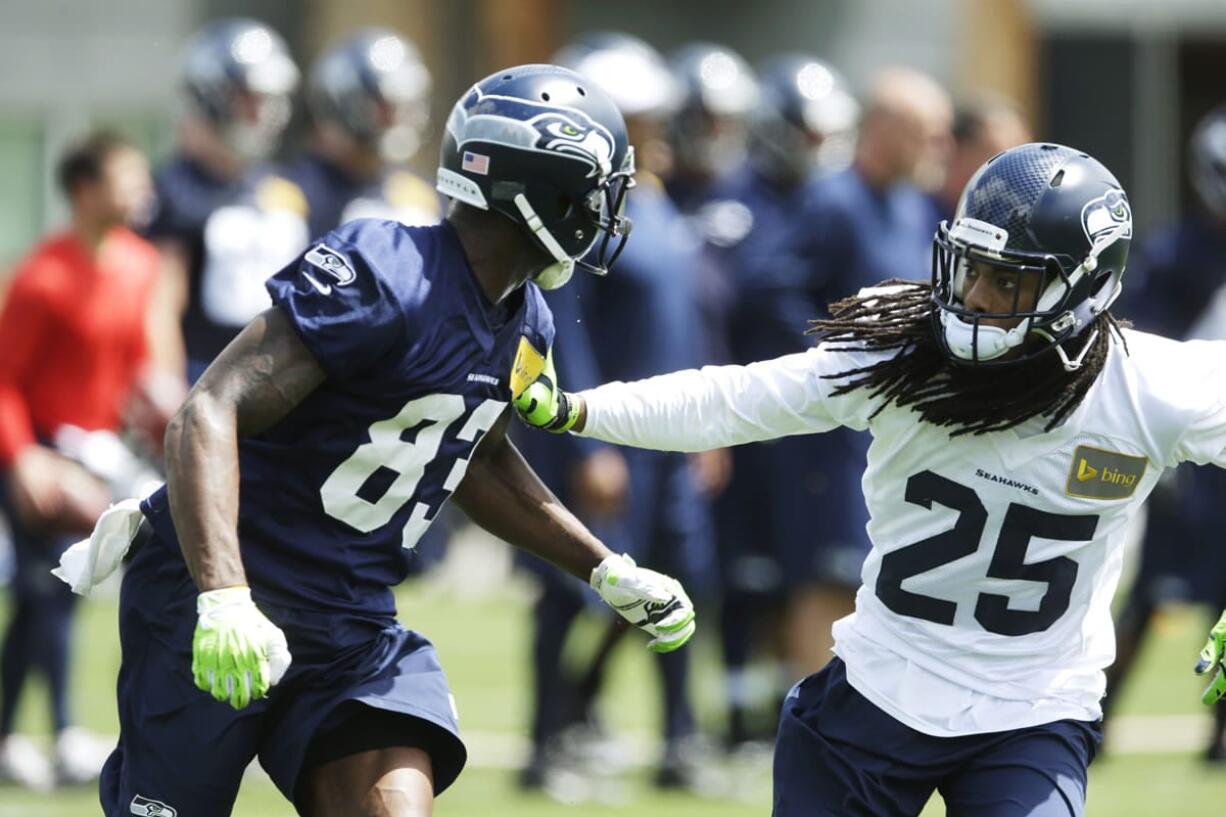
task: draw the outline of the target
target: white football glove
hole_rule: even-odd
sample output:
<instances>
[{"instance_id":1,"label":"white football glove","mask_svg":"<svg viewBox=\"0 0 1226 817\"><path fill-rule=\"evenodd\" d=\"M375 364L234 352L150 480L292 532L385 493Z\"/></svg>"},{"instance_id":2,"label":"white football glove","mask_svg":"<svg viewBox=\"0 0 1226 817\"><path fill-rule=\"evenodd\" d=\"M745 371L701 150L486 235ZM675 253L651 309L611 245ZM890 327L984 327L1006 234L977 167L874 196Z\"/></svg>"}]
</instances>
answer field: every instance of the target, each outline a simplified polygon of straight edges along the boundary
<instances>
[{"instance_id":1,"label":"white football glove","mask_svg":"<svg viewBox=\"0 0 1226 817\"><path fill-rule=\"evenodd\" d=\"M653 638L647 645L650 650L660 653L670 652L684 645L694 633L696 628L693 604L678 581L673 578L645 568L638 567L632 558L625 554L608 556L592 571L590 583L604 601L630 623L648 633Z\"/></svg>"}]
</instances>

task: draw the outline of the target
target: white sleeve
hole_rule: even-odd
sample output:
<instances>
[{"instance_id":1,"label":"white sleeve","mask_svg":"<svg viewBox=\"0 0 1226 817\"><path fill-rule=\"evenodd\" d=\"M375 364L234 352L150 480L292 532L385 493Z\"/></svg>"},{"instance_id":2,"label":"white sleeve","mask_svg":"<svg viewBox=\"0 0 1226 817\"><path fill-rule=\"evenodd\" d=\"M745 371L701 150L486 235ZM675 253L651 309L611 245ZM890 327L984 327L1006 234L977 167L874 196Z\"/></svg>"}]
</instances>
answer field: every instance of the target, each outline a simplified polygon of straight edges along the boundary
<instances>
[{"instance_id":1,"label":"white sleeve","mask_svg":"<svg viewBox=\"0 0 1226 817\"><path fill-rule=\"evenodd\" d=\"M1193 341L1183 344L1185 350L1197 352L1195 375L1188 377L1182 386L1185 391L1182 402L1187 405L1203 406L1183 429L1175 449L1175 459L1202 465L1211 464L1226 468L1226 364L1226 343L1219 341Z\"/></svg>"},{"instance_id":2,"label":"white sleeve","mask_svg":"<svg viewBox=\"0 0 1226 817\"><path fill-rule=\"evenodd\" d=\"M580 393L587 405L587 419L583 435L618 444L659 450L699 451L799 434L826 431L841 425L864 429L873 410L862 389L836 398L830 397L838 382L827 377L863 365L850 355L820 348L744 366L710 366L697 370L685 370L630 383L613 382Z\"/></svg>"}]
</instances>

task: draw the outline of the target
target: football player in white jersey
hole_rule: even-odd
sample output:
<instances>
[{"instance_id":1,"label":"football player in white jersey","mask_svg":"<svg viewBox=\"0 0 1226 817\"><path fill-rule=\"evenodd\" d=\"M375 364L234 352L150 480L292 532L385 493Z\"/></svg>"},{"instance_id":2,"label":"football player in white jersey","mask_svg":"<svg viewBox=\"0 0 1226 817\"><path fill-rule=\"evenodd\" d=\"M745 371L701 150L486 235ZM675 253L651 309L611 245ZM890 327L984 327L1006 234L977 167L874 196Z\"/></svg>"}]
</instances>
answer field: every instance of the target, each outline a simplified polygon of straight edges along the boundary
<instances>
[{"instance_id":1,"label":"football player in white jersey","mask_svg":"<svg viewBox=\"0 0 1226 817\"><path fill-rule=\"evenodd\" d=\"M528 424L640 447L695 451L848 426L873 436L863 480L873 549L865 561L854 613L835 624L835 659L791 690L782 711L775 758L774 815L916 815L939 789L951 815L1052 817L1083 814L1087 767L1099 746L1103 671L1115 657L1110 605L1120 574L1125 528L1165 469L1183 461L1226 465L1226 342L1178 342L1124 328L1107 311L1119 293L1132 231L1130 204L1115 177L1088 154L1055 144L1027 144L996 155L969 180L953 219L936 231L931 283L891 281L835 305L834 318L814 323L819 343L808 351L744 366L709 367L567 394L548 377L525 389L516 403ZM1226 690L1221 669L1226 616L1208 642L1197 671L1219 670L1204 699L1210 704ZM794 522L821 525L821 507Z\"/></svg>"}]
</instances>

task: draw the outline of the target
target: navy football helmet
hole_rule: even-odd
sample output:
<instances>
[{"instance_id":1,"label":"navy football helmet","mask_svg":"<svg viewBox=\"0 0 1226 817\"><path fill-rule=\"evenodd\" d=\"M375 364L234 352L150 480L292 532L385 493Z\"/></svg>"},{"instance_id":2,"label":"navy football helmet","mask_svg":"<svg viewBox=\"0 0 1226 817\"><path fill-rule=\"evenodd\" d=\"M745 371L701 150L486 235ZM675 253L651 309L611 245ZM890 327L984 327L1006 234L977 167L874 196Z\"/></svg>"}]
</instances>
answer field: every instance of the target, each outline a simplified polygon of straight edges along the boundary
<instances>
[{"instance_id":1,"label":"navy football helmet","mask_svg":"<svg viewBox=\"0 0 1226 817\"><path fill-rule=\"evenodd\" d=\"M745 155L748 117L758 100L758 85L752 70L742 57L727 47L710 43L692 43L681 48L670 57L669 65L682 90L681 107L671 121L671 136L674 146L675 161L681 171L709 178L738 165Z\"/></svg>"},{"instance_id":2,"label":"navy football helmet","mask_svg":"<svg viewBox=\"0 0 1226 817\"><path fill-rule=\"evenodd\" d=\"M290 119L292 94L298 84L299 72L282 39L273 29L255 19L227 18L209 24L194 34L186 46L182 62L182 82L190 104L197 114L213 127L231 149L248 159L263 158L272 152Z\"/></svg>"},{"instance_id":3,"label":"navy football helmet","mask_svg":"<svg viewBox=\"0 0 1226 817\"><path fill-rule=\"evenodd\" d=\"M1054 348L1068 371L1079 368L1098 328L1094 329L1073 358L1061 344L1083 335L1119 296L1132 233L1132 213L1127 197L1116 178L1099 162L1081 151L1050 143L1030 143L1002 152L985 163L968 182L951 223L942 221L935 236L932 275L938 339L953 362L982 365L1005 364L1033 358ZM1016 287L1011 311L989 314L968 309L963 301L970 264L982 264L1027 276L1038 276L1035 304L1018 303L1022 285ZM1011 330L984 324L984 319L1021 319Z\"/></svg>"},{"instance_id":4,"label":"navy football helmet","mask_svg":"<svg viewBox=\"0 0 1226 817\"><path fill-rule=\"evenodd\" d=\"M374 28L362 31L327 51L313 66L308 85L308 103L315 121L334 121L359 142L376 147L386 162L402 162L408 160L420 146L429 116L430 75L414 44L392 31Z\"/></svg>"},{"instance_id":5,"label":"navy football helmet","mask_svg":"<svg viewBox=\"0 0 1226 817\"><path fill-rule=\"evenodd\" d=\"M1195 128L1189 143L1189 170L1192 183L1203 204L1212 214L1221 219L1226 219L1226 106L1220 106L1204 116Z\"/></svg>"},{"instance_id":6,"label":"navy football helmet","mask_svg":"<svg viewBox=\"0 0 1226 817\"><path fill-rule=\"evenodd\" d=\"M824 62L805 54L787 54L774 57L763 64L758 73L760 89L759 103L750 117L750 149L754 162L772 178L797 182L815 169L839 167L850 161L861 108L842 76Z\"/></svg>"},{"instance_id":7,"label":"navy football helmet","mask_svg":"<svg viewBox=\"0 0 1226 817\"><path fill-rule=\"evenodd\" d=\"M577 266L603 275L618 256L630 231L630 221L624 217L625 197L633 185L634 153L627 140L624 121L615 104L598 85L567 69L549 65L526 65L500 71L480 81L457 101L446 124L436 185L442 194L479 209L496 211L525 226L555 262L534 279L545 290L563 286Z\"/></svg>"}]
</instances>

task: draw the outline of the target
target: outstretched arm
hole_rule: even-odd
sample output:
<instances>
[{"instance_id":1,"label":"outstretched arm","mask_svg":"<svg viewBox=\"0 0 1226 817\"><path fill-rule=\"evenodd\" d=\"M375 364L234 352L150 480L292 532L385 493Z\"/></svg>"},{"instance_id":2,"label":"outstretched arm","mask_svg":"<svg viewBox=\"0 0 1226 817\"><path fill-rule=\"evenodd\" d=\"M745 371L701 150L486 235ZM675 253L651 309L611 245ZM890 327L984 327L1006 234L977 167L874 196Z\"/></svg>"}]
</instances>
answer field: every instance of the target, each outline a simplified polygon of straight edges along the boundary
<instances>
[{"instance_id":1,"label":"outstretched arm","mask_svg":"<svg viewBox=\"0 0 1226 817\"><path fill-rule=\"evenodd\" d=\"M575 432L620 444L660 450L701 451L797 434L827 431L841 424L832 414L826 396L834 386L822 380L818 357L823 353L816 349L743 366L708 366L698 370L686 370L630 383L613 382L578 394L584 404L582 426L576 424Z\"/></svg>"}]
</instances>

